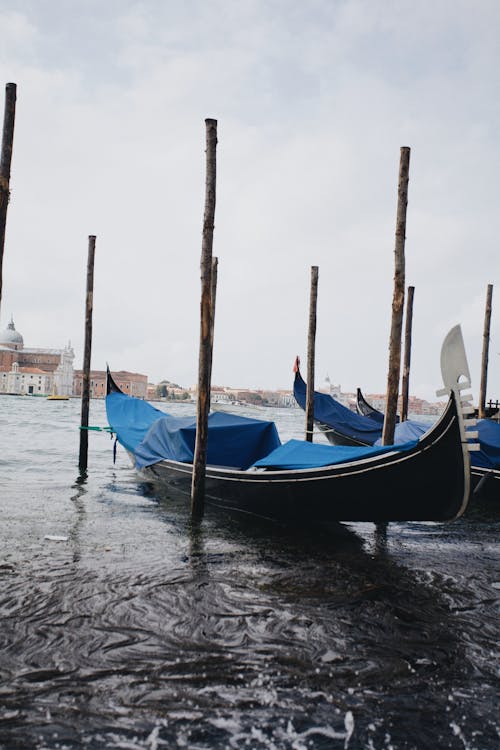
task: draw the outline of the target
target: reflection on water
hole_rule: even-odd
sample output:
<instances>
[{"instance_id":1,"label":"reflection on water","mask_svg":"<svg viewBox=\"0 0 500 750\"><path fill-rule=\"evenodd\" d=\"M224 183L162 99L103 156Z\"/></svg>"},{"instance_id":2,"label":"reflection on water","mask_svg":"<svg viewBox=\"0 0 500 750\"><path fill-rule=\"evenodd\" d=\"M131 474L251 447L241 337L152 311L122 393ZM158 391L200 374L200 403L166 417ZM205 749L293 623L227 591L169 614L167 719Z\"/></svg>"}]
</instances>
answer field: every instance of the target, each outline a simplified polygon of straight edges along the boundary
<instances>
[{"instance_id":1,"label":"reflection on water","mask_svg":"<svg viewBox=\"0 0 500 750\"><path fill-rule=\"evenodd\" d=\"M43 399L4 399L0 400L0 488L2 503L0 570L0 748L294 748L497 748L496 681L498 568L497 521L479 517L445 526L433 524L397 524L376 528L370 524L299 528L233 516L208 508L202 524L191 525L185 498L138 480L122 451L114 467L109 436L92 434L88 476L77 476L79 402L65 402L57 416ZM302 430L302 416L286 412L287 430ZM105 425L102 403L92 403L94 424Z\"/></svg>"}]
</instances>

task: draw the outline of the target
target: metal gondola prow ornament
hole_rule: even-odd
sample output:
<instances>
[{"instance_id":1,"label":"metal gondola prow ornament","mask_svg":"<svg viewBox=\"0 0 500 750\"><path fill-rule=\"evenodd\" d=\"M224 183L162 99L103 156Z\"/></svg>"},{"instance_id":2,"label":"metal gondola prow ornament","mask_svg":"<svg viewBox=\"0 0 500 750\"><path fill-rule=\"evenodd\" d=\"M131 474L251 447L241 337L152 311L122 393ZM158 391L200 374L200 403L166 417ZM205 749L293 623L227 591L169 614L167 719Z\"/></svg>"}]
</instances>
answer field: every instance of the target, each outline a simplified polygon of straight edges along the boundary
<instances>
[{"instance_id":1,"label":"metal gondola prow ornament","mask_svg":"<svg viewBox=\"0 0 500 750\"><path fill-rule=\"evenodd\" d=\"M464 391L471 388L471 378L465 348L461 326L457 324L449 331L442 344L440 362L442 378L445 387L436 392L437 396L449 395L453 391L457 402L462 440L466 444L468 451L480 451L480 444L468 442L478 439L478 432L470 429L476 426L477 422L474 418L470 418L469 414L474 414L474 409L470 402L474 399L471 393L466 394Z\"/></svg>"},{"instance_id":2,"label":"metal gondola prow ornament","mask_svg":"<svg viewBox=\"0 0 500 750\"><path fill-rule=\"evenodd\" d=\"M471 382L470 374L461 327L460 325L456 325L449 331L444 340L441 349L440 365L445 391L437 391L437 395L443 395L448 394L450 390L462 390L470 386ZM459 381L463 377L466 381Z\"/></svg>"}]
</instances>

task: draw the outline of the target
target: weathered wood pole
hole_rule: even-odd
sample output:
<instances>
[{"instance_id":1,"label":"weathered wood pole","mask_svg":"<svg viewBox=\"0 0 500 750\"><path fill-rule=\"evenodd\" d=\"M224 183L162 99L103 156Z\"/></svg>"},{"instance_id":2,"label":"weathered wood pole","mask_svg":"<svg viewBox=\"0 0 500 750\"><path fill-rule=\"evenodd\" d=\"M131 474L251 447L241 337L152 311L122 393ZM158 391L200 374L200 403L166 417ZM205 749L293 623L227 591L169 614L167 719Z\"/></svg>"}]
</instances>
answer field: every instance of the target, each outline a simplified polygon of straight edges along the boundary
<instances>
[{"instance_id":1,"label":"weathered wood pole","mask_svg":"<svg viewBox=\"0 0 500 750\"><path fill-rule=\"evenodd\" d=\"M206 119L206 166L205 203L202 238L201 271L200 337L197 407L196 436L191 491L191 515L193 519L201 519L204 511L205 476L208 436L208 417L210 405L210 379L211 375L213 334L212 325L212 253L216 196L216 167L217 121L213 119Z\"/></svg>"},{"instance_id":2,"label":"weathered wood pole","mask_svg":"<svg viewBox=\"0 0 500 750\"><path fill-rule=\"evenodd\" d=\"M4 118L0 162L0 307L1 305L3 278L3 260L5 241L7 211L10 195L10 179L15 117L17 87L15 83L6 83Z\"/></svg>"},{"instance_id":3,"label":"weathered wood pole","mask_svg":"<svg viewBox=\"0 0 500 750\"><path fill-rule=\"evenodd\" d=\"M485 407L487 383L487 376L489 352L490 328L492 301L493 285L489 284L487 288L484 322L483 335L482 361L481 372L479 402L479 408L478 415L480 419L485 418L486 414Z\"/></svg>"},{"instance_id":4,"label":"weathered wood pole","mask_svg":"<svg viewBox=\"0 0 500 750\"><path fill-rule=\"evenodd\" d=\"M311 266L311 273L310 300L309 319L308 340L307 380L306 395L306 430L305 437L306 441L313 442L314 417L314 393L315 371L315 345L317 314L317 301L318 279L319 272L317 266Z\"/></svg>"},{"instance_id":5,"label":"weathered wood pole","mask_svg":"<svg viewBox=\"0 0 500 750\"><path fill-rule=\"evenodd\" d=\"M218 270L218 258L213 256L211 267L211 297L210 301L211 313L211 334L210 348L213 353L213 348L215 324L216 298ZM210 358L210 384L211 382L212 355Z\"/></svg>"},{"instance_id":6,"label":"weathered wood pole","mask_svg":"<svg viewBox=\"0 0 500 750\"><path fill-rule=\"evenodd\" d=\"M89 414L90 392L90 374L92 335L93 296L94 276L94 269L95 247L96 237L92 235L88 238L87 286L86 291L85 316L85 330L82 387L81 417L79 464L79 468L81 472L85 472L88 465L88 436Z\"/></svg>"},{"instance_id":7,"label":"weathered wood pole","mask_svg":"<svg viewBox=\"0 0 500 750\"><path fill-rule=\"evenodd\" d=\"M414 287L409 285L406 307L405 332L404 361L403 359L402 392L401 421L406 421L408 417L409 387L409 382L411 355L412 323L413 311Z\"/></svg>"},{"instance_id":8,"label":"weathered wood pole","mask_svg":"<svg viewBox=\"0 0 500 750\"><path fill-rule=\"evenodd\" d=\"M391 327L389 347L389 361L385 416L382 434L382 445L388 445L393 444L396 419L399 386L402 330L405 286L405 253L406 221L408 194L410 147L401 147L398 186L398 197L395 242L395 269Z\"/></svg>"}]
</instances>

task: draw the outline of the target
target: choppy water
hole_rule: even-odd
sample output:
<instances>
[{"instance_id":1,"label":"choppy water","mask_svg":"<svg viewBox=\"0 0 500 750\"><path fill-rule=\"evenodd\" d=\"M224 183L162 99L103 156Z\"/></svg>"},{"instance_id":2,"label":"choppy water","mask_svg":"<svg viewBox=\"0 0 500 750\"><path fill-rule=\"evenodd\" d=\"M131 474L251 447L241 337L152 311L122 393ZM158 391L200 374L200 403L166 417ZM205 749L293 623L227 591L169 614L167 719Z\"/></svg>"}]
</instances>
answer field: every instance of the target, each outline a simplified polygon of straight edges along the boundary
<instances>
[{"instance_id":1,"label":"choppy water","mask_svg":"<svg viewBox=\"0 0 500 750\"><path fill-rule=\"evenodd\" d=\"M498 688L498 599L500 586L498 520L479 512L450 524L391 524L385 535L368 523L324 529L289 528L240 520L209 509L199 530L190 527L186 498L174 497L138 480L122 450L113 466L111 439L104 433L91 433L88 478L77 477L80 401L61 402L3 396L0 402L0 749L90 748L159 749L253 748L307 750L311 748L424 749L451 748L485 750L499 747ZM264 410L266 418L275 418L283 437L302 436L302 412ZM103 402L91 402L91 425L106 425Z\"/></svg>"}]
</instances>

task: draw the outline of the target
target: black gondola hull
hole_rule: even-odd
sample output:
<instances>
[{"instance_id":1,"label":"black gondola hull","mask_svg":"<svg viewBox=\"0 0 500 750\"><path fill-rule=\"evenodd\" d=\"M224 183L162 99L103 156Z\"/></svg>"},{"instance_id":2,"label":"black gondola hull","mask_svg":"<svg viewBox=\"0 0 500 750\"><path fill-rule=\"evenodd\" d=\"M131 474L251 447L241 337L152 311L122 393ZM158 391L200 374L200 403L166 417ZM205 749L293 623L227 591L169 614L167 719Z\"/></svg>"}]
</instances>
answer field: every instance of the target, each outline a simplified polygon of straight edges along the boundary
<instances>
[{"instance_id":1,"label":"black gondola hull","mask_svg":"<svg viewBox=\"0 0 500 750\"><path fill-rule=\"evenodd\" d=\"M239 471L208 466L206 472L205 496L207 502L232 510L277 520L297 522L303 520L319 522L344 521L449 521L462 514L467 504L470 490L470 478L467 452L462 444L455 400L452 395L448 407L438 423L410 451L383 454L375 457L313 470L269 471ZM165 460L142 470L142 476L191 494L192 465Z\"/></svg>"},{"instance_id":2,"label":"black gondola hull","mask_svg":"<svg viewBox=\"0 0 500 750\"><path fill-rule=\"evenodd\" d=\"M315 420L315 423L319 429L325 436L330 444L342 446L342 445L364 447L371 445L371 443L361 441L351 436L347 436L346 434L339 432L332 427L324 423Z\"/></svg>"}]
</instances>

